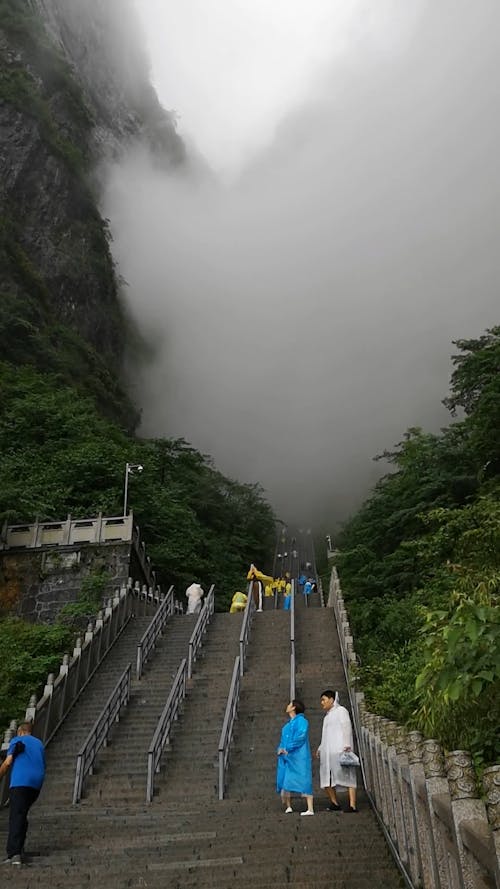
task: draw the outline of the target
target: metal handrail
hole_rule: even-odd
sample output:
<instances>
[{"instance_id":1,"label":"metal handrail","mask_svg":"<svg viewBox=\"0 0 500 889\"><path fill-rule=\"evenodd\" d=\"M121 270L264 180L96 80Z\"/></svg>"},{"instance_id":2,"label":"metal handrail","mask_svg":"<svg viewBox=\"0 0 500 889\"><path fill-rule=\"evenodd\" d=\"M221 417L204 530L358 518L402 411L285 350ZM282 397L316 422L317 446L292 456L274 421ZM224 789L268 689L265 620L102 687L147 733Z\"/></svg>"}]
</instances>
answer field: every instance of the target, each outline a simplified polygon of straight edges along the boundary
<instances>
[{"instance_id":1,"label":"metal handrail","mask_svg":"<svg viewBox=\"0 0 500 889\"><path fill-rule=\"evenodd\" d=\"M250 581L248 590L248 594L239 641L239 646L240 656L239 654L240 671L242 677L244 673L246 654L246 650L248 645L252 619L254 613L256 608L252 593L252 585Z\"/></svg>"},{"instance_id":2,"label":"metal handrail","mask_svg":"<svg viewBox=\"0 0 500 889\"><path fill-rule=\"evenodd\" d=\"M218 797L220 801L224 798L225 784L225 777L229 755L230 747L232 739L239 701L240 688L242 673L240 667L240 658L238 655L235 659L230 687L225 712L224 719L218 746Z\"/></svg>"},{"instance_id":3,"label":"metal handrail","mask_svg":"<svg viewBox=\"0 0 500 889\"><path fill-rule=\"evenodd\" d=\"M142 675L145 665L154 647L159 636L162 632L169 618L174 612L174 603L173 584L169 589L165 597L140 640L137 646L136 667L136 678L140 679Z\"/></svg>"},{"instance_id":4,"label":"metal handrail","mask_svg":"<svg viewBox=\"0 0 500 889\"><path fill-rule=\"evenodd\" d=\"M296 692L296 666L295 643L295 580L291 580L292 587L291 592L290 615L290 700L294 700Z\"/></svg>"},{"instance_id":5,"label":"metal handrail","mask_svg":"<svg viewBox=\"0 0 500 889\"><path fill-rule=\"evenodd\" d=\"M77 756L75 778L72 801L74 805L80 801L82 794L84 780L87 774L92 773L95 760L98 752L102 746L106 746L113 723L118 722L121 709L127 705L130 697L131 675L131 666L130 662L117 683L100 715L95 722Z\"/></svg>"},{"instance_id":6,"label":"metal handrail","mask_svg":"<svg viewBox=\"0 0 500 889\"><path fill-rule=\"evenodd\" d=\"M154 775L160 771L160 762L163 751L168 741L173 723L177 720L181 704L186 695L187 673L187 660L185 657L181 662L164 708L160 716L148 750L146 801L151 804L154 793Z\"/></svg>"},{"instance_id":7,"label":"metal handrail","mask_svg":"<svg viewBox=\"0 0 500 889\"><path fill-rule=\"evenodd\" d=\"M188 644L188 670L187 675L189 680L192 676L193 666L196 660L196 656L202 644L203 637L207 629L208 624L214 612L215 605L214 588L215 585L212 585L203 606Z\"/></svg>"}]
</instances>

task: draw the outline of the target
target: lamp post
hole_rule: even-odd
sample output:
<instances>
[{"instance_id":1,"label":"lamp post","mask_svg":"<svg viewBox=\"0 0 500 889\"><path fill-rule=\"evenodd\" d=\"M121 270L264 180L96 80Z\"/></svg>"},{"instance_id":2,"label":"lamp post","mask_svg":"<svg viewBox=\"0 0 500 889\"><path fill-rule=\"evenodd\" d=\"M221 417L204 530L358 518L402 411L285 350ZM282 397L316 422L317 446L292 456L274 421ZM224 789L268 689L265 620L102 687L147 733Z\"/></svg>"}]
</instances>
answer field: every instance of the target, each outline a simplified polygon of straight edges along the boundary
<instances>
[{"instance_id":1,"label":"lamp post","mask_svg":"<svg viewBox=\"0 0 500 889\"><path fill-rule=\"evenodd\" d=\"M128 483L129 475L135 471L141 473L144 467L140 464L129 463L127 462L125 467L124 488L124 495L123 516L126 517L127 513Z\"/></svg>"}]
</instances>

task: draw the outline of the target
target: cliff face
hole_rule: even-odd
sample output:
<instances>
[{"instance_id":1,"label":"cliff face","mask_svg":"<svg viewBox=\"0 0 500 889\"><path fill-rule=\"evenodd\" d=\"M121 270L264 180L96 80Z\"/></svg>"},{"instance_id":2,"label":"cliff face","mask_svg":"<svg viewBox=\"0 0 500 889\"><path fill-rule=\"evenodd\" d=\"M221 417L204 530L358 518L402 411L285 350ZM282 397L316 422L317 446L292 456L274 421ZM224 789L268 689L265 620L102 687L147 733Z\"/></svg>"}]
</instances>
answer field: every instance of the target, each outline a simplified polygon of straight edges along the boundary
<instances>
[{"instance_id":1,"label":"cliff face","mask_svg":"<svg viewBox=\"0 0 500 889\"><path fill-rule=\"evenodd\" d=\"M93 116L92 138L99 154L118 154L129 141L139 139L150 147L158 160L167 166L185 162L185 147L175 130L175 115L163 109L149 80L149 65L142 47L140 23L129 0L56 0L31 0L32 5L44 20L46 29L74 71Z\"/></svg>"},{"instance_id":2,"label":"cliff face","mask_svg":"<svg viewBox=\"0 0 500 889\"><path fill-rule=\"evenodd\" d=\"M98 211L98 183L93 172L100 159L118 154L133 140L146 141L162 163L169 165L184 163L184 147L170 115L162 109L148 79L147 65L135 45L125 0L20 0L0 0L0 334L3 357L15 363L34 363L42 370L54 370L75 382L97 380L98 397L104 407L109 394L116 404L106 409L133 425L132 413L120 389L119 374L127 332L111 255L107 228Z\"/></svg>"}]
</instances>

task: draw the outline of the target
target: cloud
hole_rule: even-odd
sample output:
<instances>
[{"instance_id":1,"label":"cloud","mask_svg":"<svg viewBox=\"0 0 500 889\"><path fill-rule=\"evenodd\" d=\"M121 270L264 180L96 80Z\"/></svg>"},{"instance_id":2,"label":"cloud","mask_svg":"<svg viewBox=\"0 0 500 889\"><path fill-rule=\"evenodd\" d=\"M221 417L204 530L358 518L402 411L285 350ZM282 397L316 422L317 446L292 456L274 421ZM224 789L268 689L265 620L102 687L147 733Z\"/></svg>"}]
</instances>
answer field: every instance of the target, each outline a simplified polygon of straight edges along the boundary
<instances>
[{"instance_id":1,"label":"cloud","mask_svg":"<svg viewBox=\"0 0 500 889\"><path fill-rule=\"evenodd\" d=\"M130 310L155 347L148 365L137 372L137 391L144 408L144 433L182 435L213 456L223 471L264 485L282 518L344 517L366 492L377 471L369 458L399 439L406 426L420 424L436 429L448 419L439 401L446 394L452 338L476 334L498 321L499 250L498 95L499 8L493 1L481 0L481 15L464 0L423 6L420 18L393 20L392 36L360 25L360 39L353 39L353 51L338 55L306 101L278 124L274 141L231 185L216 182L194 183L155 172L146 152L137 152L110 169L104 209L111 220L119 268L127 280Z\"/></svg>"}]
</instances>

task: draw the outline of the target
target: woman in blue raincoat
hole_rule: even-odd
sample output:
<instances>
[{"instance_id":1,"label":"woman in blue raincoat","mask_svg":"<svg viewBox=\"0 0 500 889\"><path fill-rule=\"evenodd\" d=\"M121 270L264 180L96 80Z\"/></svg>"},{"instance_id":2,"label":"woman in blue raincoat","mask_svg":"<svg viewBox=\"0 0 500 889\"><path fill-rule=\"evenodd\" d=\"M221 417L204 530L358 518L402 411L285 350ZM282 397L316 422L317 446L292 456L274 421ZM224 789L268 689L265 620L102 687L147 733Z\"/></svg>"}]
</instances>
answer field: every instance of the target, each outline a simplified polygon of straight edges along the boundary
<instances>
[{"instance_id":1,"label":"woman in blue raincoat","mask_svg":"<svg viewBox=\"0 0 500 889\"><path fill-rule=\"evenodd\" d=\"M312 762L309 740L309 724L304 715L305 707L300 700L294 699L287 705L286 712L290 720L283 726L279 745L277 749L278 760L277 765L277 791L281 794L286 814L292 813L291 800L292 792L306 797L307 803L307 810L300 815L313 815Z\"/></svg>"}]
</instances>

